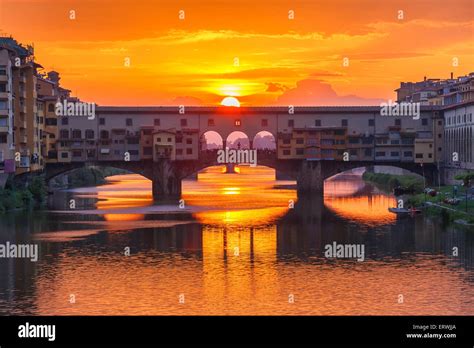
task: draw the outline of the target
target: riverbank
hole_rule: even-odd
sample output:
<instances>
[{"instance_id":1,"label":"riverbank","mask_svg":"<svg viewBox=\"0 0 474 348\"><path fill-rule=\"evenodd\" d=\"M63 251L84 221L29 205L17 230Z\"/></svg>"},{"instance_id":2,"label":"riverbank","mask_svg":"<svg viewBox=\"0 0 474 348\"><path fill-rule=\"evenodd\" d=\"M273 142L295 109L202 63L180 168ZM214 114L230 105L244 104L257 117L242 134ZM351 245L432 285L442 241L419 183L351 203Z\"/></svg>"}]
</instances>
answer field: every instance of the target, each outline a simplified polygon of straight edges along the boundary
<instances>
[{"instance_id":1,"label":"riverbank","mask_svg":"<svg viewBox=\"0 0 474 348\"><path fill-rule=\"evenodd\" d=\"M414 175L398 175L367 172L367 171L363 173L362 177L364 181L369 182L379 188L385 191L390 192L396 187L402 187L409 190L413 190L416 194L417 193L423 192L424 186L423 180L421 177Z\"/></svg>"},{"instance_id":2,"label":"riverbank","mask_svg":"<svg viewBox=\"0 0 474 348\"><path fill-rule=\"evenodd\" d=\"M47 190L44 178L39 176L34 178L26 187L16 187L12 182L8 182L5 189L0 189L0 213L4 213L8 211L17 210L22 210L39 208L43 207L46 201L47 194Z\"/></svg>"},{"instance_id":3,"label":"riverbank","mask_svg":"<svg viewBox=\"0 0 474 348\"><path fill-rule=\"evenodd\" d=\"M450 222L457 222L463 224L474 224L474 201L472 194L468 194L468 198L466 201L466 190L462 186L458 186L458 191L456 195L454 195L454 185L448 185L436 189L437 194L433 196L423 193L417 194L410 197L407 202L408 204L416 206L423 206L425 212L431 215L441 215L443 219L446 219ZM458 204L449 204L444 201L447 199L451 199L455 198L459 200Z\"/></svg>"},{"instance_id":4,"label":"riverbank","mask_svg":"<svg viewBox=\"0 0 474 348\"><path fill-rule=\"evenodd\" d=\"M467 206L467 211L466 213L465 189L458 185L458 193L454 196L454 185L449 185L436 188L437 195L433 196L424 193L423 179L413 175L397 175L365 172L362 176L363 180L372 184L383 191L392 192L393 188L399 186L409 189L413 189L416 194L410 195L405 204L410 206L423 207L426 214L431 215L437 215L442 217L445 221L471 225L474 224L474 200L471 195L468 195ZM445 199L455 197L461 201L456 205L445 203Z\"/></svg>"}]
</instances>

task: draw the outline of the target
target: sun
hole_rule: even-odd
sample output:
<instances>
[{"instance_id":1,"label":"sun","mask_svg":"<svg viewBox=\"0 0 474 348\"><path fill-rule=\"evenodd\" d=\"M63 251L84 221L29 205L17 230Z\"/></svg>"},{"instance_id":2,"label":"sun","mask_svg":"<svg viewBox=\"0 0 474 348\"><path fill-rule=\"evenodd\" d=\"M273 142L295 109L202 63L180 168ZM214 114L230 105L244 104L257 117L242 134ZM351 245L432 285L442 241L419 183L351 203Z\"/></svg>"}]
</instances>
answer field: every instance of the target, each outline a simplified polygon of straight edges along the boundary
<instances>
[{"instance_id":1,"label":"sun","mask_svg":"<svg viewBox=\"0 0 474 348\"><path fill-rule=\"evenodd\" d=\"M221 105L225 106L234 107L240 107L240 103L237 98L228 96L229 97L225 97L221 102Z\"/></svg>"}]
</instances>

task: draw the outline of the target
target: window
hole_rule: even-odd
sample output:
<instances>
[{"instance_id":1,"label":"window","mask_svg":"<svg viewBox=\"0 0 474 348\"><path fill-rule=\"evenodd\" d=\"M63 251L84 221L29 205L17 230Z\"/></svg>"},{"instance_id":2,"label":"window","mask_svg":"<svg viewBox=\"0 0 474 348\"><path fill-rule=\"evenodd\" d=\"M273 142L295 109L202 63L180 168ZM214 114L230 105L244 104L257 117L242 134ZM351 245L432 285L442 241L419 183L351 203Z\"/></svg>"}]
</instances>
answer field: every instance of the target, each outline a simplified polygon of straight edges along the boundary
<instances>
[{"instance_id":1,"label":"window","mask_svg":"<svg viewBox=\"0 0 474 348\"><path fill-rule=\"evenodd\" d=\"M8 105L7 101L0 101L0 110L6 110Z\"/></svg>"},{"instance_id":2,"label":"window","mask_svg":"<svg viewBox=\"0 0 474 348\"><path fill-rule=\"evenodd\" d=\"M343 119L342 121L341 119L341 126L343 127L347 127L348 125L348 120L347 119Z\"/></svg>"},{"instance_id":3,"label":"window","mask_svg":"<svg viewBox=\"0 0 474 348\"><path fill-rule=\"evenodd\" d=\"M129 154L133 156L135 156L139 155L139 151L137 150L128 150Z\"/></svg>"},{"instance_id":4,"label":"window","mask_svg":"<svg viewBox=\"0 0 474 348\"><path fill-rule=\"evenodd\" d=\"M401 119L395 119L395 123L394 121L395 126L401 126Z\"/></svg>"},{"instance_id":5,"label":"window","mask_svg":"<svg viewBox=\"0 0 474 348\"><path fill-rule=\"evenodd\" d=\"M315 120L315 126L317 127L321 127L321 120Z\"/></svg>"},{"instance_id":6,"label":"window","mask_svg":"<svg viewBox=\"0 0 474 348\"><path fill-rule=\"evenodd\" d=\"M143 135L152 135L152 130L150 129L147 129L143 130Z\"/></svg>"},{"instance_id":7,"label":"window","mask_svg":"<svg viewBox=\"0 0 474 348\"><path fill-rule=\"evenodd\" d=\"M343 130L335 130L334 132L334 136L335 135L341 136L345 134L345 131Z\"/></svg>"},{"instance_id":8,"label":"window","mask_svg":"<svg viewBox=\"0 0 474 348\"><path fill-rule=\"evenodd\" d=\"M357 154L357 150L355 149L351 149L350 148L349 153L351 156L356 156Z\"/></svg>"},{"instance_id":9,"label":"window","mask_svg":"<svg viewBox=\"0 0 474 348\"><path fill-rule=\"evenodd\" d=\"M152 155L152 147L143 147L143 154L147 156Z\"/></svg>"},{"instance_id":10,"label":"window","mask_svg":"<svg viewBox=\"0 0 474 348\"><path fill-rule=\"evenodd\" d=\"M61 158L66 159L69 157L69 153L67 152L62 152L61 154Z\"/></svg>"},{"instance_id":11,"label":"window","mask_svg":"<svg viewBox=\"0 0 474 348\"><path fill-rule=\"evenodd\" d=\"M105 125L106 124L105 119L106 118L99 118L99 125Z\"/></svg>"},{"instance_id":12,"label":"window","mask_svg":"<svg viewBox=\"0 0 474 348\"><path fill-rule=\"evenodd\" d=\"M371 157L372 155L372 149L365 149L364 151L364 155L367 157Z\"/></svg>"},{"instance_id":13,"label":"window","mask_svg":"<svg viewBox=\"0 0 474 348\"><path fill-rule=\"evenodd\" d=\"M427 126L428 124L428 119L424 118L422 120L422 124L423 126Z\"/></svg>"},{"instance_id":14,"label":"window","mask_svg":"<svg viewBox=\"0 0 474 348\"><path fill-rule=\"evenodd\" d=\"M176 149L176 155L183 155L183 149Z\"/></svg>"},{"instance_id":15,"label":"window","mask_svg":"<svg viewBox=\"0 0 474 348\"><path fill-rule=\"evenodd\" d=\"M422 153L418 153L414 156L418 159L422 158L421 159L423 158L423 154Z\"/></svg>"},{"instance_id":16,"label":"window","mask_svg":"<svg viewBox=\"0 0 474 348\"><path fill-rule=\"evenodd\" d=\"M438 125L441 126L442 124L442 120L438 120Z\"/></svg>"},{"instance_id":17,"label":"window","mask_svg":"<svg viewBox=\"0 0 474 348\"><path fill-rule=\"evenodd\" d=\"M55 134L49 134L49 138L51 139L55 139Z\"/></svg>"},{"instance_id":18,"label":"window","mask_svg":"<svg viewBox=\"0 0 474 348\"><path fill-rule=\"evenodd\" d=\"M175 139L176 143L182 143L183 137L182 135L176 135L176 141Z\"/></svg>"},{"instance_id":19,"label":"window","mask_svg":"<svg viewBox=\"0 0 474 348\"><path fill-rule=\"evenodd\" d=\"M215 124L214 119L210 118L212 119L208 119L208 126L215 126Z\"/></svg>"},{"instance_id":20,"label":"window","mask_svg":"<svg viewBox=\"0 0 474 348\"><path fill-rule=\"evenodd\" d=\"M82 138L82 134L81 130L78 130L76 129L72 131L72 138L75 139L80 139Z\"/></svg>"},{"instance_id":21,"label":"window","mask_svg":"<svg viewBox=\"0 0 474 348\"><path fill-rule=\"evenodd\" d=\"M438 135L438 138L442 138L442 134L440 132Z\"/></svg>"},{"instance_id":22,"label":"window","mask_svg":"<svg viewBox=\"0 0 474 348\"><path fill-rule=\"evenodd\" d=\"M0 134L0 143L4 143L3 144L7 143L7 135L5 134Z\"/></svg>"},{"instance_id":23,"label":"window","mask_svg":"<svg viewBox=\"0 0 474 348\"><path fill-rule=\"evenodd\" d=\"M288 149L284 149L283 151L283 155L288 156L290 155L290 150Z\"/></svg>"},{"instance_id":24,"label":"window","mask_svg":"<svg viewBox=\"0 0 474 348\"><path fill-rule=\"evenodd\" d=\"M94 131L90 129L86 129L88 130L85 130L85 138L88 139L94 139Z\"/></svg>"},{"instance_id":25,"label":"window","mask_svg":"<svg viewBox=\"0 0 474 348\"><path fill-rule=\"evenodd\" d=\"M292 119L288 120L288 127L294 127L294 121L295 120Z\"/></svg>"},{"instance_id":26,"label":"window","mask_svg":"<svg viewBox=\"0 0 474 348\"><path fill-rule=\"evenodd\" d=\"M160 119L154 119L154 126L160 126Z\"/></svg>"},{"instance_id":27,"label":"window","mask_svg":"<svg viewBox=\"0 0 474 348\"><path fill-rule=\"evenodd\" d=\"M157 143L160 143L161 141L161 137L157 137Z\"/></svg>"},{"instance_id":28,"label":"window","mask_svg":"<svg viewBox=\"0 0 474 348\"><path fill-rule=\"evenodd\" d=\"M236 119L235 121L234 119L234 126L241 126L241 120L240 119Z\"/></svg>"},{"instance_id":29,"label":"window","mask_svg":"<svg viewBox=\"0 0 474 348\"><path fill-rule=\"evenodd\" d=\"M443 150L442 149L441 147L438 147L438 150L439 152Z\"/></svg>"},{"instance_id":30,"label":"window","mask_svg":"<svg viewBox=\"0 0 474 348\"><path fill-rule=\"evenodd\" d=\"M296 144L304 144L304 138L296 138Z\"/></svg>"},{"instance_id":31,"label":"window","mask_svg":"<svg viewBox=\"0 0 474 348\"><path fill-rule=\"evenodd\" d=\"M403 154L404 157L412 157L413 155L411 151L405 151Z\"/></svg>"},{"instance_id":32,"label":"window","mask_svg":"<svg viewBox=\"0 0 474 348\"><path fill-rule=\"evenodd\" d=\"M48 106L48 112L55 112L55 105L53 103L49 103Z\"/></svg>"},{"instance_id":33,"label":"window","mask_svg":"<svg viewBox=\"0 0 474 348\"><path fill-rule=\"evenodd\" d=\"M381 151L377 151L379 152L376 152L376 156L379 157L384 157L385 156L385 152Z\"/></svg>"},{"instance_id":34,"label":"window","mask_svg":"<svg viewBox=\"0 0 474 348\"><path fill-rule=\"evenodd\" d=\"M105 130L102 130L100 133L100 138L103 139L109 139L109 132Z\"/></svg>"},{"instance_id":35,"label":"window","mask_svg":"<svg viewBox=\"0 0 474 348\"><path fill-rule=\"evenodd\" d=\"M430 158L432 158L432 153L429 153L428 156Z\"/></svg>"},{"instance_id":36,"label":"window","mask_svg":"<svg viewBox=\"0 0 474 348\"><path fill-rule=\"evenodd\" d=\"M1 67L0 70L0 75L6 75L6 68L5 67Z\"/></svg>"},{"instance_id":37,"label":"window","mask_svg":"<svg viewBox=\"0 0 474 348\"><path fill-rule=\"evenodd\" d=\"M193 151L192 152L192 148L187 148L186 151L187 156L188 155L192 155Z\"/></svg>"},{"instance_id":38,"label":"window","mask_svg":"<svg viewBox=\"0 0 474 348\"><path fill-rule=\"evenodd\" d=\"M132 137L127 139L127 144L136 145L140 144L139 143L139 138L137 137Z\"/></svg>"},{"instance_id":39,"label":"window","mask_svg":"<svg viewBox=\"0 0 474 348\"><path fill-rule=\"evenodd\" d=\"M74 157L82 157L82 150L73 150L72 155Z\"/></svg>"},{"instance_id":40,"label":"window","mask_svg":"<svg viewBox=\"0 0 474 348\"><path fill-rule=\"evenodd\" d=\"M393 150L390 154L391 157L398 157L399 156L399 152L393 152Z\"/></svg>"},{"instance_id":41,"label":"window","mask_svg":"<svg viewBox=\"0 0 474 348\"><path fill-rule=\"evenodd\" d=\"M46 126L56 126L57 124L57 119L55 118L46 118L45 123Z\"/></svg>"},{"instance_id":42,"label":"window","mask_svg":"<svg viewBox=\"0 0 474 348\"><path fill-rule=\"evenodd\" d=\"M61 120L61 125L67 125L69 124L68 119L67 117L62 117Z\"/></svg>"},{"instance_id":43,"label":"window","mask_svg":"<svg viewBox=\"0 0 474 348\"><path fill-rule=\"evenodd\" d=\"M4 93L5 91L6 93L6 84L0 84L0 92Z\"/></svg>"},{"instance_id":44,"label":"window","mask_svg":"<svg viewBox=\"0 0 474 348\"><path fill-rule=\"evenodd\" d=\"M373 119L369 119L368 121L368 125L371 126L375 126L375 120Z\"/></svg>"},{"instance_id":45,"label":"window","mask_svg":"<svg viewBox=\"0 0 474 348\"><path fill-rule=\"evenodd\" d=\"M291 144L291 140L289 139L283 139L283 144Z\"/></svg>"},{"instance_id":46,"label":"window","mask_svg":"<svg viewBox=\"0 0 474 348\"><path fill-rule=\"evenodd\" d=\"M296 148L296 155L304 155L304 148Z\"/></svg>"},{"instance_id":47,"label":"window","mask_svg":"<svg viewBox=\"0 0 474 348\"><path fill-rule=\"evenodd\" d=\"M69 131L67 130L61 130L60 133L60 138L64 139L68 139L69 137Z\"/></svg>"},{"instance_id":48,"label":"window","mask_svg":"<svg viewBox=\"0 0 474 348\"><path fill-rule=\"evenodd\" d=\"M167 138L168 143L169 142L172 142L172 138L168 137L170 138Z\"/></svg>"},{"instance_id":49,"label":"window","mask_svg":"<svg viewBox=\"0 0 474 348\"><path fill-rule=\"evenodd\" d=\"M349 144L359 144L359 139L357 138L349 138Z\"/></svg>"},{"instance_id":50,"label":"window","mask_svg":"<svg viewBox=\"0 0 474 348\"><path fill-rule=\"evenodd\" d=\"M267 127L268 125L268 120L266 119L262 119L261 122L261 126L263 127Z\"/></svg>"},{"instance_id":51,"label":"window","mask_svg":"<svg viewBox=\"0 0 474 348\"><path fill-rule=\"evenodd\" d=\"M187 138L186 140L186 144L191 145L193 143L192 138Z\"/></svg>"},{"instance_id":52,"label":"window","mask_svg":"<svg viewBox=\"0 0 474 348\"><path fill-rule=\"evenodd\" d=\"M391 140L390 144L395 145L399 145L400 143L400 141L398 140Z\"/></svg>"},{"instance_id":53,"label":"window","mask_svg":"<svg viewBox=\"0 0 474 348\"><path fill-rule=\"evenodd\" d=\"M181 127L187 127L187 119L181 119L180 121Z\"/></svg>"},{"instance_id":54,"label":"window","mask_svg":"<svg viewBox=\"0 0 474 348\"><path fill-rule=\"evenodd\" d=\"M133 120L131 118L127 118L126 121L126 126L133 126Z\"/></svg>"}]
</instances>

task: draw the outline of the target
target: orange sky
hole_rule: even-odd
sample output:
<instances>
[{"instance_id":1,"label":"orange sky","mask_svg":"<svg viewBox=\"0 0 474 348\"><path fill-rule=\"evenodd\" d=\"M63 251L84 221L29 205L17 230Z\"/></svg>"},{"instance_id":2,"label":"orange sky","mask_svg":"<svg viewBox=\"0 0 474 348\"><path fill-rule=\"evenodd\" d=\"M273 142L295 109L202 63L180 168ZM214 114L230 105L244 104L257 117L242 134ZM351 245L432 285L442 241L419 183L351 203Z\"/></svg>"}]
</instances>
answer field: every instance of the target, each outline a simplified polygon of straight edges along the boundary
<instances>
[{"instance_id":1,"label":"orange sky","mask_svg":"<svg viewBox=\"0 0 474 348\"><path fill-rule=\"evenodd\" d=\"M393 98L400 81L422 80L423 76L447 78L452 70L456 77L474 71L474 16L472 0L324 0L270 0L213 0L158 0L0 0L0 30L5 34L10 34L23 43L34 43L36 59L48 70L55 69L61 73L63 85L84 100L111 105L179 105L217 104L227 95L235 95L243 105L285 105L378 104L381 98ZM458 57L459 66L453 68L452 57ZM76 12L76 20L70 20L70 9ZM343 67L343 57L349 58L349 67ZM179 10L184 10L185 20L179 20ZM403 11L404 20L397 19L399 9ZM290 10L294 10L294 20L287 18ZM130 67L125 66L126 57L130 59Z\"/></svg>"}]
</instances>

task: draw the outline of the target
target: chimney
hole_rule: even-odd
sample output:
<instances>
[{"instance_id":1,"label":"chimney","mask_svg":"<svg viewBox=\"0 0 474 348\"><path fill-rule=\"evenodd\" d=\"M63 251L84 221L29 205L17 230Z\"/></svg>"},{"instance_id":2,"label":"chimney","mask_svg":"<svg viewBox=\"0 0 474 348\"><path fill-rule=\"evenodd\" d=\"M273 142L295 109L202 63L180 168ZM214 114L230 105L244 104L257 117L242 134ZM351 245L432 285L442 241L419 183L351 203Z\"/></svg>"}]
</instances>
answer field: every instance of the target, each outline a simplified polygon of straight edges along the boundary
<instances>
[{"instance_id":1,"label":"chimney","mask_svg":"<svg viewBox=\"0 0 474 348\"><path fill-rule=\"evenodd\" d=\"M425 77L424 75L424 81L428 80L427 79L426 75Z\"/></svg>"},{"instance_id":2,"label":"chimney","mask_svg":"<svg viewBox=\"0 0 474 348\"><path fill-rule=\"evenodd\" d=\"M451 76L450 78L452 81L453 77L453 72L451 72L450 76Z\"/></svg>"}]
</instances>

